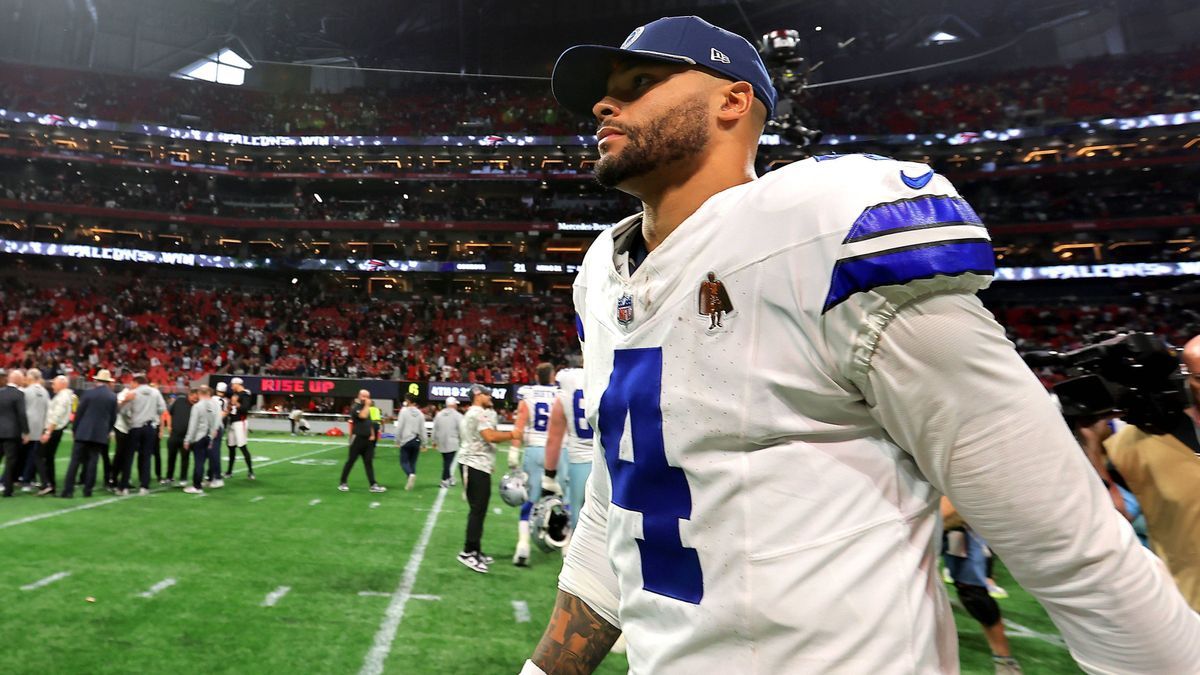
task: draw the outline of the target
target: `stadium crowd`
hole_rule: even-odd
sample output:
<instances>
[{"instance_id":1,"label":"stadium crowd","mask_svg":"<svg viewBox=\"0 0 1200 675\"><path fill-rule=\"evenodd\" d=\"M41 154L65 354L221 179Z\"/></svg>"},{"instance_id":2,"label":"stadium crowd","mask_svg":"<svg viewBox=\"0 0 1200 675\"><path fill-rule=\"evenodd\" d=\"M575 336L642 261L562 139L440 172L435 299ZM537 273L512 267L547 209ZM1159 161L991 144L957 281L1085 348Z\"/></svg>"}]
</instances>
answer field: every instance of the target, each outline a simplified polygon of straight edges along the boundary
<instances>
[{"instance_id":1,"label":"stadium crowd","mask_svg":"<svg viewBox=\"0 0 1200 675\"><path fill-rule=\"evenodd\" d=\"M573 313L563 301L545 300L533 314L520 302L477 303L466 299L421 297L404 303L303 287L285 294L275 289L224 288L212 291L178 283L131 279L108 286L34 284L9 278L0 284L0 367L38 367L48 376L90 377L101 369L110 369L118 379L128 379L133 372L146 372L151 382L171 391L185 390L190 382L217 373L379 378L411 381L528 382L533 365L547 358L563 363L567 352L575 349Z\"/></svg>"},{"instance_id":2,"label":"stadium crowd","mask_svg":"<svg viewBox=\"0 0 1200 675\"><path fill-rule=\"evenodd\" d=\"M589 222L618 219L637 209L630 199L599 198L591 193L582 195L577 187L566 195L535 190L503 190L453 181L431 186L329 186L324 189L283 182L265 186L229 181L219 182L209 177L162 172L148 176L101 170L73 170L62 165L32 176L18 168L0 162L0 195L8 199L61 203L108 208L189 213L256 220L469 221L490 220L494 221ZM318 190L325 193L317 200L310 192Z\"/></svg>"},{"instance_id":3,"label":"stadium crowd","mask_svg":"<svg viewBox=\"0 0 1200 675\"><path fill-rule=\"evenodd\" d=\"M954 132L967 130L1002 129L1102 118L1200 110L1200 53L1192 51L1168 55L1156 54L1101 58L1082 62L1070 67L1044 67L1004 73L974 73L914 84L841 88L812 96L815 126L834 133L868 133L891 134Z\"/></svg>"},{"instance_id":4,"label":"stadium crowd","mask_svg":"<svg viewBox=\"0 0 1200 675\"><path fill-rule=\"evenodd\" d=\"M534 191L499 193L466 183L449 182L436 188L414 189L411 193L395 188L356 191L332 186L342 194L326 192L319 201L295 184L283 184L276 189L283 194L257 196L243 185L221 185L204 177L164 174L115 184L114 177L61 171L28 179L10 173L1 184L5 198L112 208L226 216L256 220L354 220L588 222L614 222L638 209L629 199L600 199L574 192L538 194ZM1193 215L1200 212L1200 192L1196 187L1200 172L1193 166L1185 166L1148 177L1133 170L1080 182L1074 174L1020 180L963 182L958 188L989 225L1093 218L1109 218L1163 215Z\"/></svg>"},{"instance_id":5,"label":"stadium crowd","mask_svg":"<svg viewBox=\"0 0 1200 675\"><path fill-rule=\"evenodd\" d=\"M450 133L493 133L520 132L546 135L585 134L595 131L591 120L578 120L552 102L544 84L480 84L441 79L409 79L405 95L363 88L332 94L277 94L176 79L149 79L0 63L0 107L125 122L144 122L249 133L288 134L436 135ZM1194 52L1099 58L1066 67L1042 67L1007 73L971 73L918 84L906 82L814 90L810 103L814 126L835 133L929 133L1036 125L1060 121L1200 110L1200 61Z\"/></svg>"},{"instance_id":6,"label":"stadium crowd","mask_svg":"<svg viewBox=\"0 0 1200 675\"><path fill-rule=\"evenodd\" d=\"M1182 298L1191 297L1195 291L1189 294L1169 292L1136 293L1120 301L1097 301L1084 298L1066 297L1055 303L997 303L991 308L997 319L1005 327L1009 338L1021 353L1048 351L1067 352L1095 342L1096 336L1130 332L1148 332L1160 337L1169 344L1181 347L1192 337L1200 334L1200 314L1195 303ZM1065 371L1054 367L1040 367L1034 370L1045 385L1050 386L1065 379Z\"/></svg>"}]
</instances>

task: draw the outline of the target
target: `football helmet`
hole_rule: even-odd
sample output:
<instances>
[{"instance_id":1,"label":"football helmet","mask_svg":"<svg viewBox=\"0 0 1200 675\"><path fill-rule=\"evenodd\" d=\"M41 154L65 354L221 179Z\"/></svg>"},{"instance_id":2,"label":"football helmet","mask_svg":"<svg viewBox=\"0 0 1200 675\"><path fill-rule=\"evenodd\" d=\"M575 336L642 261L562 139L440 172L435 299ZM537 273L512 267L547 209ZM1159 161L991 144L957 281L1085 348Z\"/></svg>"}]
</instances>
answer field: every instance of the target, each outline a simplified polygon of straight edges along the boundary
<instances>
[{"instance_id":1,"label":"football helmet","mask_svg":"<svg viewBox=\"0 0 1200 675\"><path fill-rule=\"evenodd\" d=\"M499 485L500 496L505 503L515 507L520 506L528 500L529 493L528 488L528 474L522 470L514 469L502 476Z\"/></svg>"},{"instance_id":2,"label":"football helmet","mask_svg":"<svg viewBox=\"0 0 1200 675\"><path fill-rule=\"evenodd\" d=\"M570 518L561 497L557 495L548 494L542 496L534 506L530 515L530 525L534 541L541 550L548 553L562 550L568 541L570 533Z\"/></svg>"}]
</instances>

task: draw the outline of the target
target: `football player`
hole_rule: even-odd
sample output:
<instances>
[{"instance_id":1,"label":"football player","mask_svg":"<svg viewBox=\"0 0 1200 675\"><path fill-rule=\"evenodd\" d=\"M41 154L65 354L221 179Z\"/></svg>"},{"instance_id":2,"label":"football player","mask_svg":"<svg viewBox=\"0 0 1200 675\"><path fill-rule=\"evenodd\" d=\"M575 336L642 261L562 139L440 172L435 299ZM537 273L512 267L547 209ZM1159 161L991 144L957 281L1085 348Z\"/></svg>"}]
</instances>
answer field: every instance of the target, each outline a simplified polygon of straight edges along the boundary
<instances>
[{"instance_id":1,"label":"football player","mask_svg":"<svg viewBox=\"0 0 1200 675\"><path fill-rule=\"evenodd\" d=\"M586 419L583 386L583 370L578 367L560 370L557 376L559 392L552 407L546 442L546 475L552 480L556 478L557 470L561 462L561 450L565 439L567 446L567 469L565 475L565 486L566 502L570 510L570 524L572 531L577 524L580 511L584 502L585 486L592 467L593 455L593 432Z\"/></svg>"},{"instance_id":2,"label":"football player","mask_svg":"<svg viewBox=\"0 0 1200 675\"><path fill-rule=\"evenodd\" d=\"M253 407L256 398L254 394L244 387L243 378L235 377L230 381L231 391L228 398L228 465L224 477L231 477L236 458L236 452L240 450L247 466L247 478L255 481L255 476L250 453L247 446L248 440L248 415Z\"/></svg>"},{"instance_id":3,"label":"football player","mask_svg":"<svg viewBox=\"0 0 1200 675\"><path fill-rule=\"evenodd\" d=\"M518 533L518 541L512 562L517 566L527 566L530 555L530 515L544 488L561 493L552 475L549 482L544 483L546 436L551 417L551 410L559 389L553 385L554 367L548 363L539 363L535 370L537 384L518 389L518 410L512 434L513 439L508 453L508 464L510 469L516 469L520 464L528 476L528 501L521 506ZM524 448L524 460L519 460L522 444Z\"/></svg>"},{"instance_id":4,"label":"football player","mask_svg":"<svg viewBox=\"0 0 1200 675\"><path fill-rule=\"evenodd\" d=\"M1189 609L1160 562L1138 544L1039 383L975 294L991 282L994 259L987 230L950 182L925 165L865 155L814 157L756 177L756 146L777 98L762 61L749 41L694 17L675 17L638 27L619 48L581 45L562 54L551 85L564 108L594 116L598 125L597 181L641 199L644 209L600 234L588 250L573 291L584 355L586 409L598 443L587 498L561 573L556 606L525 673L590 673L624 630L631 673L955 673L958 669L955 624L937 569L939 496L945 494L1049 613L1081 668L1092 673L1195 672L1200 660L1200 616ZM697 295L709 272L724 285L733 308L718 325L697 310Z\"/></svg>"}]
</instances>

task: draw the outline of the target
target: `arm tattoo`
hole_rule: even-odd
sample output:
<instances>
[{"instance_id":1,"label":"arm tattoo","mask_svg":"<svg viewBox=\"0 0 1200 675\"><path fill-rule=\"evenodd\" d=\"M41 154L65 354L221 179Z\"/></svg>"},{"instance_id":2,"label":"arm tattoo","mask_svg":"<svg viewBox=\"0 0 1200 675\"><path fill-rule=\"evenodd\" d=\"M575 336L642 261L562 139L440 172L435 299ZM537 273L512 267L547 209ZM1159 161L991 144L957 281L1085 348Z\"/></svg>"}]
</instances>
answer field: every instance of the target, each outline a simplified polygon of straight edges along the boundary
<instances>
[{"instance_id":1,"label":"arm tattoo","mask_svg":"<svg viewBox=\"0 0 1200 675\"><path fill-rule=\"evenodd\" d=\"M549 625L537 647L532 658L533 662L550 675L585 675L593 672L603 660L622 632L614 627L577 597L559 590Z\"/></svg>"}]
</instances>

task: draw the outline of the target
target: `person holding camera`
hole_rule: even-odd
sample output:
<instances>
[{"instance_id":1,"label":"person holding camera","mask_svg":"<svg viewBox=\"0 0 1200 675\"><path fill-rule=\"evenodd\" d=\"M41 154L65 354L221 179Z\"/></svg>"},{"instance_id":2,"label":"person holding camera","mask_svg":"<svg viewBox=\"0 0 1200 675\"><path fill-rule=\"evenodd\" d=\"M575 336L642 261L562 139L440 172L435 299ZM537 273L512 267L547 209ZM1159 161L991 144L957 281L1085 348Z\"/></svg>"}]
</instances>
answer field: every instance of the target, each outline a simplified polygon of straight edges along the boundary
<instances>
[{"instance_id":1,"label":"person holding camera","mask_svg":"<svg viewBox=\"0 0 1200 675\"><path fill-rule=\"evenodd\" d=\"M377 433L371 419L372 402L369 392L364 389L359 392L351 408L351 432L352 436L349 448L349 455L341 474L338 491L349 492L347 480L354 463L361 456L370 486L369 491L373 493L386 492L386 488L378 484L375 478L372 453L373 443L377 438Z\"/></svg>"},{"instance_id":2,"label":"person holding camera","mask_svg":"<svg viewBox=\"0 0 1200 675\"><path fill-rule=\"evenodd\" d=\"M1200 612L1200 438L1200 411L1196 405L1200 400L1200 336L1195 336L1185 345L1181 359L1187 372L1187 390L1191 404L1167 433L1154 433L1129 423L1105 442L1105 447L1115 469L1141 505L1145 517L1152 550L1167 566L1180 590L1193 610Z\"/></svg>"}]
</instances>

